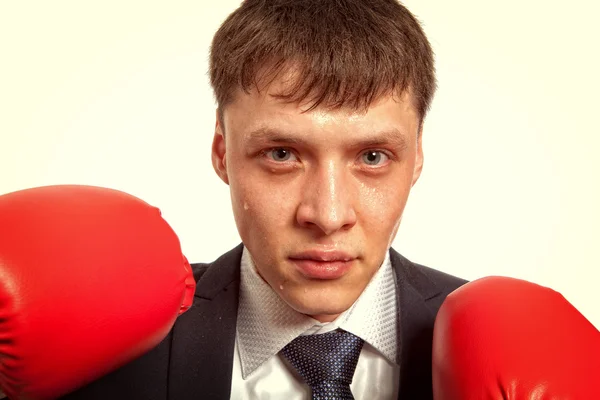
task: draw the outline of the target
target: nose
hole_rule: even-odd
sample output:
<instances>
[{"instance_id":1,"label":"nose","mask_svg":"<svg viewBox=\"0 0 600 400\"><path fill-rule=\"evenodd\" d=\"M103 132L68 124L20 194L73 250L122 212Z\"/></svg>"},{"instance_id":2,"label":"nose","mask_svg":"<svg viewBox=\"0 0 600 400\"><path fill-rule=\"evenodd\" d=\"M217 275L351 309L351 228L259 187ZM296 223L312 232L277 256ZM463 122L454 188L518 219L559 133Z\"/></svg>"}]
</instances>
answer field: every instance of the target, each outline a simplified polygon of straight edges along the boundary
<instances>
[{"instance_id":1,"label":"nose","mask_svg":"<svg viewBox=\"0 0 600 400\"><path fill-rule=\"evenodd\" d=\"M296 219L301 226L320 230L326 235L330 235L342 229L348 229L356 224L356 215L355 204L357 200L352 187L352 178L347 171L347 167L341 165L332 159L321 167L315 167L313 171L307 171L306 181L303 187L302 199L297 211Z\"/></svg>"}]
</instances>

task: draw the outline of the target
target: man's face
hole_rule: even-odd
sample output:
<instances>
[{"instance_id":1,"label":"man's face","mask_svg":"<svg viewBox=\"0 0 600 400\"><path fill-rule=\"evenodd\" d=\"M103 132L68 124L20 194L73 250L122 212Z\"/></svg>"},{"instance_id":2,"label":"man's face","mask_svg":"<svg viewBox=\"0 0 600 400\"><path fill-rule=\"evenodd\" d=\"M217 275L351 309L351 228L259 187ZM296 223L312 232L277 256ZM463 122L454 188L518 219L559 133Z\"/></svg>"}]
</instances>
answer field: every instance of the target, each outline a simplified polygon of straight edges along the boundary
<instances>
[{"instance_id":1,"label":"man's face","mask_svg":"<svg viewBox=\"0 0 600 400\"><path fill-rule=\"evenodd\" d=\"M419 119L408 95L382 98L371 106L367 112L356 112L345 109L332 111L320 108L307 112L301 105L282 102L268 94L278 90L277 83L267 92L237 93L234 101L224 109L222 126L218 121L212 151L213 164L218 174L230 187L234 216L242 240L252 256L259 274L293 309L323 321L331 321L355 302L382 263L400 224L401 217L411 188L418 178L422 167L422 150L419 130Z\"/></svg>"}]
</instances>

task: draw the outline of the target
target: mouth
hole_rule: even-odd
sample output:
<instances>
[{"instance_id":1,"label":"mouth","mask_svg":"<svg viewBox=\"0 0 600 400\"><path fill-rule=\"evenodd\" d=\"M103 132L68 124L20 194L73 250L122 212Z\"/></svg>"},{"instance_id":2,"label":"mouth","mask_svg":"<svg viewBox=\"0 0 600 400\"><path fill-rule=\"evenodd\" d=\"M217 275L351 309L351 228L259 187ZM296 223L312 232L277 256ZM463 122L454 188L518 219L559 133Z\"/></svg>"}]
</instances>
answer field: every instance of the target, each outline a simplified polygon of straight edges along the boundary
<instances>
[{"instance_id":1,"label":"mouth","mask_svg":"<svg viewBox=\"0 0 600 400\"><path fill-rule=\"evenodd\" d=\"M309 279L328 280L338 279L344 276L351 268L354 262L358 258L348 253L336 250L332 251L313 250L294 254L288 258L300 274Z\"/></svg>"}]
</instances>

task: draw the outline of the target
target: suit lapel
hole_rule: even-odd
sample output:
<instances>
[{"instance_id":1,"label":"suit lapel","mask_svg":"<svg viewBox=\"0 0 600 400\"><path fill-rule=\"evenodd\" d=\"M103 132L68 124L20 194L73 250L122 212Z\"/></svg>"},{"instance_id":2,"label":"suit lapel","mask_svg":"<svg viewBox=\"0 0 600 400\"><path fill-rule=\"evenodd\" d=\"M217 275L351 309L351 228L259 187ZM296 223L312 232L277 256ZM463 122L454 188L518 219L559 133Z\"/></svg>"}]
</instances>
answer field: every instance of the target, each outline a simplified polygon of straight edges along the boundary
<instances>
[{"instance_id":1,"label":"suit lapel","mask_svg":"<svg viewBox=\"0 0 600 400\"><path fill-rule=\"evenodd\" d=\"M202 399L225 399L230 397L239 291L239 269L243 246L239 246L221 257L208 267L197 283L193 306L179 318L173 332L169 374L169 399L184 400L198 400L198 393Z\"/></svg>"},{"instance_id":2,"label":"suit lapel","mask_svg":"<svg viewBox=\"0 0 600 400\"><path fill-rule=\"evenodd\" d=\"M397 289L400 317L398 331L398 360L400 367L399 399L432 399L431 388L431 365L432 327L436 316L428 305L428 301L438 296L443 292L424 274L411 262L392 249L390 255L392 264L396 273L398 291Z\"/></svg>"}]
</instances>

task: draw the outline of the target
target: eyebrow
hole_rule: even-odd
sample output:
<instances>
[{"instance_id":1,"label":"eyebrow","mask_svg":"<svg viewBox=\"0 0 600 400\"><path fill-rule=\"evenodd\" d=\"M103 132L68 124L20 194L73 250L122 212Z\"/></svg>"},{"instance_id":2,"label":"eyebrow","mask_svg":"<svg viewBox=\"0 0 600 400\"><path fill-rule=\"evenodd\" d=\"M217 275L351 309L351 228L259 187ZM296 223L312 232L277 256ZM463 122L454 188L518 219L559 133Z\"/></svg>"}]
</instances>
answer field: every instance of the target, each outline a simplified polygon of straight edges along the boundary
<instances>
[{"instance_id":1,"label":"eyebrow","mask_svg":"<svg viewBox=\"0 0 600 400\"><path fill-rule=\"evenodd\" d=\"M248 136L248 141L265 141L284 144L298 144L304 142L302 139L288 135L280 131L271 128L265 127L261 127L251 132Z\"/></svg>"},{"instance_id":2,"label":"eyebrow","mask_svg":"<svg viewBox=\"0 0 600 400\"><path fill-rule=\"evenodd\" d=\"M392 128L392 129L380 132L376 134L372 137L368 138L359 141L362 147L374 147L386 145L392 145L395 147L401 148L403 149L407 147L408 143L407 136L403 132L396 128Z\"/></svg>"},{"instance_id":3,"label":"eyebrow","mask_svg":"<svg viewBox=\"0 0 600 400\"><path fill-rule=\"evenodd\" d=\"M357 140L354 144L355 146L366 147L373 147L389 145L403 149L407 147L408 143L406 134L396 128L392 128L392 129L376 133L371 137ZM287 134L284 132L267 127L261 127L249 133L246 141L266 141L271 143L284 144L302 144L307 142L301 138Z\"/></svg>"}]
</instances>

